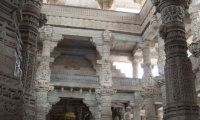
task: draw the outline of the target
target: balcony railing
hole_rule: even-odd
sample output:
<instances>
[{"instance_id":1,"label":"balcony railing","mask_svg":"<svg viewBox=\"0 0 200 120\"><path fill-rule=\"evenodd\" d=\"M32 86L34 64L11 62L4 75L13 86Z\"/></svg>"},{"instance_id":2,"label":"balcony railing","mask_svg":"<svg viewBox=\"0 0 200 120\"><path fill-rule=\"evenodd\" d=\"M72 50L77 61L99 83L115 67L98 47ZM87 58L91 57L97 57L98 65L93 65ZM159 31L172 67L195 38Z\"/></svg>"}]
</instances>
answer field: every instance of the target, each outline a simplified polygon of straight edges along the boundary
<instances>
[{"instance_id":1,"label":"balcony railing","mask_svg":"<svg viewBox=\"0 0 200 120\"><path fill-rule=\"evenodd\" d=\"M98 87L99 83L99 79L98 76L88 76L74 75L58 74L52 74L51 77L51 82L54 84L63 86L61 85L65 85L61 83L71 83L69 84L75 83L72 85L77 84L85 84L89 86L92 85L97 85ZM117 87L121 86L125 86L140 87L141 85L141 79L129 78L118 78L114 77L112 78L113 84L113 86L117 86ZM58 83L60 84L55 84Z\"/></svg>"}]
</instances>

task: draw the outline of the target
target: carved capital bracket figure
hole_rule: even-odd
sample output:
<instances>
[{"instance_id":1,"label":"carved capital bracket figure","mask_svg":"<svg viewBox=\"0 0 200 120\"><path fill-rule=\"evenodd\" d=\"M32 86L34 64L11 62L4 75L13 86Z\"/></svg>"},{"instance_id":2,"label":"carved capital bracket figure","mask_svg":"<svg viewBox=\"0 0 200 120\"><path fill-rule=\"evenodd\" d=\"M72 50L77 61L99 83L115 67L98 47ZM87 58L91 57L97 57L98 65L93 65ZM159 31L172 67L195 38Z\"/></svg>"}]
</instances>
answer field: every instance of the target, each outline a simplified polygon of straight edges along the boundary
<instances>
[{"instance_id":1,"label":"carved capital bracket figure","mask_svg":"<svg viewBox=\"0 0 200 120\"><path fill-rule=\"evenodd\" d=\"M115 0L96 0L96 3L97 1L101 9L108 10L111 8L114 1Z\"/></svg>"},{"instance_id":2,"label":"carved capital bracket figure","mask_svg":"<svg viewBox=\"0 0 200 120\"><path fill-rule=\"evenodd\" d=\"M198 108L196 100L196 95L191 63L188 57L187 56L187 46L185 34L185 27L184 23L185 9L187 9L189 4L190 4L190 0L155 0L151 0L154 6L156 6L157 10L157 11L161 13L161 18L163 23L160 28L159 33L160 31L160 35L164 40L165 44L166 60L165 70L166 88L166 98L167 96L166 106L164 110L164 120L173 120L178 119L185 120L189 119L196 120L198 119Z\"/></svg>"}]
</instances>

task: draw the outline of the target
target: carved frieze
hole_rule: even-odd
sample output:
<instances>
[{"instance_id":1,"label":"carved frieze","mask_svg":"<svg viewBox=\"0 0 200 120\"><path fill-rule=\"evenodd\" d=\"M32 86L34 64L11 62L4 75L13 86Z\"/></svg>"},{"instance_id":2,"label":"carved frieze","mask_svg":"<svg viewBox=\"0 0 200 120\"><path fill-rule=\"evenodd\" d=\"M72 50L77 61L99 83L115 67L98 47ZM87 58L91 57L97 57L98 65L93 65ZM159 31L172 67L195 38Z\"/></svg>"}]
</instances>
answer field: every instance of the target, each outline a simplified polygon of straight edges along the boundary
<instances>
[{"instance_id":1,"label":"carved frieze","mask_svg":"<svg viewBox=\"0 0 200 120\"><path fill-rule=\"evenodd\" d=\"M142 32L140 30L140 26L136 24L120 23L113 22L109 22L105 21L106 22L95 20L85 19L75 18L54 16L47 16L48 21L47 24L52 25L57 25L68 26L81 28L85 28L102 29L107 29L116 31L120 31L132 33L138 33Z\"/></svg>"}]
</instances>

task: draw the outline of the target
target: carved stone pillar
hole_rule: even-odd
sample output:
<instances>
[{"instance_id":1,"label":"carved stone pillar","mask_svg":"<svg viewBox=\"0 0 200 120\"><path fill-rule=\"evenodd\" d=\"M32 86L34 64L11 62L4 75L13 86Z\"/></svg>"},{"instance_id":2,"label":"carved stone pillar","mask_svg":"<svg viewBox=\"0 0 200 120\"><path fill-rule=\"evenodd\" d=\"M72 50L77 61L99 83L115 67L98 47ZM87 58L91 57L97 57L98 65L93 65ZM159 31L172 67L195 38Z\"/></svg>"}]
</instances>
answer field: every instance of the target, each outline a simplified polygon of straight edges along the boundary
<instances>
[{"instance_id":1,"label":"carved stone pillar","mask_svg":"<svg viewBox=\"0 0 200 120\"><path fill-rule=\"evenodd\" d=\"M139 99L139 95L140 97L139 93L135 92L134 95L135 93L134 98L134 104L130 105L132 107L133 111L133 120L141 120L140 113L140 105L142 101L143 100Z\"/></svg>"},{"instance_id":2,"label":"carved stone pillar","mask_svg":"<svg viewBox=\"0 0 200 120\"><path fill-rule=\"evenodd\" d=\"M113 82L112 84L112 79L110 59L110 50L111 46L112 34L110 31L106 30L103 33L103 38L102 45L100 46L95 46L97 47L97 51L100 53L101 59L102 60L97 60L97 63L100 64L100 72L99 76L100 84L100 88L96 89L97 98L99 105L100 103L101 109L101 119L106 120L110 120L112 117L111 104L112 94L116 93L114 92L116 91L112 89Z\"/></svg>"},{"instance_id":3,"label":"carved stone pillar","mask_svg":"<svg viewBox=\"0 0 200 120\"><path fill-rule=\"evenodd\" d=\"M154 93L153 85L154 87L154 80L153 80L151 60L150 45L151 44L149 40L144 40L142 45L140 45L141 49L142 49L143 57L143 67L144 73L142 79L142 85L144 88L145 92L142 92L142 97L144 98L145 110L145 114L146 120L156 120L156 116L154 100L153 91Z\"/></svg>"},{"instance_id":4,"label":"carved stone pillar","mask_svg":"<svg viewBox=\"0 0 200 120\"><path fill-rule=\"evenodd\" d=\"M53 89L53 88L50 84L50 75L51 77L50 63L54 61L54 59L50 57L50 53L51 53L53 49L57 44L56 45L53 43L58 43L62 38L62 36L60 35L53 35L52 33L53 29L49 26L46 26L42 28L41 33L41 40L43 40L43 46L41 58L39 58L39 66L36 73L36 120L45 120L48 108L47 95L48 91Z\"/></svg>"},{"instance_id":5,"label":"carved stone pillar","mask_svg":"<svg viewBox=\"0 0 200 120\"><path fill-rule=\"evenodd\" d=\"M35 78L37 62L37 51L36 53L37 48L37 44L38 30L46 21L45 15L41 14L42 0L24 0L24 4L22 8L22 20L23 20L20 25L19 28L21 35L22 43L23 41L22 48L22 62L21 66L22 70L22 81L24 88L24 94L25 102L24 108L25 106L24 120L35 120L35 90L34 92L35 86Z\"/></svg>"},{"instance_id":6,"label":"carved stone pillar","mask_svg":"<svg viewBox=\"0 0 200 120\"><path fill-rule=\"evenodd\" d=\"M146 40L145 41L144 39L143 44L140 45L141 50L142 48L143 60L143 65L142 65L144 73L142 79L142 86L145 87L153 86L154 82L153 81L152 68L151 61L150 44L151 44L150 41Z\"/></svg>"},{"instance_id":7,"label":"carved stone pillar","mask_svg":"<svg viewBox=\"0 0 200 120\"><path fill-rule=\"evenodd\" d=\"M133 120L141 120L140 113L140 106L134 106L133 109Z\"/></svg>"},{"instance_id":8,"label":"carved stone pillar","mask_svg":"<svg viewBox=\"0 0 200 120\"><path fill-rule=\"evenodd\" d=\"M144 98L145 110L145 116L146 120L156 120L157 116L156 118L156 112L155 105L154 96L155 92L153 88L149 88L151 89L145 89L145 92L142 92L142 97Z\"/></svg>"},{"instance_id":9,"label":"carved stone pillar","mask_svg":"<svg viewBox=\"0 0 200 120\"><path fill-rule=\"evenodd\" d=\"M153 4L157 7L157 11L161 13L161 17L163 24L160 28L160 34L161 36L165 41L166 63L165 68L166 90L166 94L167 100L166 107L164 111L164 119L167 120L178 120L176 119L186 120L190 119L193 120L197 120L198 118L198 108L197 104L193 73L192 72L192 68L191 63L188 57L187 56L187 46L185 34L185 27L184 23L185 9L188 8L188 0L180 0L182 1L176 0L161 0L163 1L157 0L152 0Z\"/></svg>"}]
</instances>

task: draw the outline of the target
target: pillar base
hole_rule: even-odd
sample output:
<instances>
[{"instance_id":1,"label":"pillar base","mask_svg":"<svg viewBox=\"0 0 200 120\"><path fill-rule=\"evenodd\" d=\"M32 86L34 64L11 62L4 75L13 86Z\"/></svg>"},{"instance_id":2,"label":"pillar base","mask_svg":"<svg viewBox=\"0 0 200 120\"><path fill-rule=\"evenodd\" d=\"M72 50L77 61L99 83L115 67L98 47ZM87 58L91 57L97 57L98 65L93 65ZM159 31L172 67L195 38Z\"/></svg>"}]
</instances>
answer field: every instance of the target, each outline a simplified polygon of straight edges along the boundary
<instances>
[{"instance_id":1,"label":"pillar base","mask_svg":"<svg viewBox=\"0 0 200 120\"><path fill-rule=\"evenodd\" d=\"M195 104L189 103L191 104L185 103L173 103L175 104L167 105L169 106L165 108L164 111L164 116L163 120L197 120L198 118L199 113L198 112L199 107Z\"/></svg>"}]
</instances>

